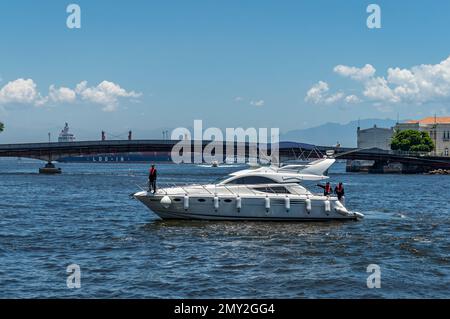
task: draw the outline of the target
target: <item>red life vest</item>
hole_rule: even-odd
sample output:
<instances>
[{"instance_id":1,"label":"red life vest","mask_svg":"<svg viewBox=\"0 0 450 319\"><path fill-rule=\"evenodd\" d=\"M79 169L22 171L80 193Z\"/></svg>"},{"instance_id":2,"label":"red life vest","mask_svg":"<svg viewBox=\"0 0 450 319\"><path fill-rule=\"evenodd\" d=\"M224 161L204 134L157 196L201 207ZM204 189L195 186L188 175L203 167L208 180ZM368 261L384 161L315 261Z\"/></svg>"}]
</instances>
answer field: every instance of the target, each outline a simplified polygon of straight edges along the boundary
<instances>
[{"instance_id":1,"label":"red life vest","mask_svg":"<svg viewBox=\"0 0 450 319\"><path fill-rule=\"evenodd\" d=\"M330 185L326 185L325 188L325 192L327 193L331 193L331 186Z\"/></svg>"},{"instance_id":2,"label":"red life vest","mask_svg":"<svg viewBox=\"0 0 450 319\"><path fill-rule=\"evenodd\" d=\"M337 192L342 193L343 189L344 188L340 185L338 185L337 190Z\"/></svg>"},{"instance_id":3,"label":"red life vest","mask_svg":"<svg viewBox=\"0 0 450 319\"><path fill-rule=\"evenodd\" d=\"M150 171L150 176L152 176L152 178L155 174L156 169L155 168L151 168Z\"/></svg>"}]
</instances>

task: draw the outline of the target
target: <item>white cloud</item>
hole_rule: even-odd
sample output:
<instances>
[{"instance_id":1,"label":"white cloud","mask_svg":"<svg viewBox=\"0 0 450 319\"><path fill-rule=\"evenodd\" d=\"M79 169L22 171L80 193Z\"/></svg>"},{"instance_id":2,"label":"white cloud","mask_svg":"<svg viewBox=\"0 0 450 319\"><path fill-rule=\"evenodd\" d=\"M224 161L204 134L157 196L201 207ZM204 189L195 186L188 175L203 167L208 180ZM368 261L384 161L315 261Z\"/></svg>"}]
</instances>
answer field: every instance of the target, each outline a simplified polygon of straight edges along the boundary
<instances>
[{"instance_id":1,"label":"white cloud","mask_svg":"<svg viewBox=\"0 0 450 319\"><path fill-rule=\"evenodd\" d=\"M361 96L365 97L365 101L371 101L376 107L380 103L397 104L404 103L420 105L431 102L450 101L450 57L437 64L424 64L407 68L392 67L387 69L386 76L375 76L376 70L372 65L368 64L361 68L343 65L339 65L334 68L334 72L340 75L354 80L363 85ZM330 102L334 100L339 100L337 96L332 99L328 94L329 89L327 84L323 82L319 82L307 92L305 100L316 104ZM348 103L352 103L363 102L363 100L355 95L349 95L343 99Z\"/></svg>"},{"instance_id":2,"label":"white cloud","mask_svg":"<svg viewBox=\"0 0 450 319\"><path fill-rule=\"evenodd\" d=\"M354 95L349 95L347 96L346 96L344 100L345 100L346 103L351 104L356 104L361 102L361 100L358 96Z\"/></svg>"},{"instance_id":3,"label":"white cloud","mask_svg":"<svg viewBox=\"0 0 450 319\"><path fill-rule=\"evenodd\" d=\"M250 100L250 105L255 106L259 106L257 107L264 106L265 102L264 100L252 100L251 102Z\"/></svg>"},{"instance_id":4,"label":"white cloud","mask_svg":"<svg viewBox=\"0 0 450 319\"><path fill-rule=\"evenodd\" d=\"M308 90L305 100L307 102L311 102L315 104L319 103L323 100L323 96L329 91L329 87L327 83L322 81L320 81L316 84L312 86L310 90Z\"/></svg>"},{"instance_id":5,"label":"white cloud","mask_svg":"<svg viewBox=\"0 0 450 319\"><path fill-rule=\"evenodd\" d=\"M415 66L410 69L390 68L388 70L387 81L391 86L394 93L398 100L404 102L411 102L421 104L432 101L447 99L450 97L450 55L446 60L434 65L423 65Z\"/></svg>"},{"instance_id":6,"label":"white cloud","mask_svg":"<svg viewBox=\"0 0 450 319\"><path fill-rule=\"evenodd\" d=\"M307 93L306 98L305 96L305 101L315 104L328 104L326 105L332 104L341 100L344 98L344 94L342 92L338 92L334 94L329 94L329 84L323 81L320 81L314 85Z\"/></svg>"},{"instance_id":7,"label":"white cloud","mask_svg":"<svg viewBox=\"0 0 450 319\"><path fill-rule=\"evenodd\" d=\"M53 85L51 85L49 89L49 98L52 102L59 103L71 103L75 102L76 98L76 92L73 90L69 88L63 87L57 88Z\"/></svg>"},{"instance_id":8,"label":"white cloud","mask_svg":"<svg viewBox=\"0 0 450 319\"><path fill-rule=\"evenodd\" d=\"M339 92L325 98L324 103L327 104L332 104L337 102L343 99L344 97L344 93L340 92Z\"/></svg>"},{"instance_id":9,"label":"white cloud","mask_svg":"<svg viewBox=\"0 0 450 319\"><path fill-rule=\"evenodd\" d=\"M0 104L18 103L19 104L33 104L38 105L42 102L42 98L37 90L37 86L35 82L31 79L23 79L21 78L14 81L9 82L4 86L0 90Z\"/></svg>"},{"instance_id":10,"label":"white cloud","mask_svg":"<svg viewBox=\"0 0 450 319\"><path fill-rule=\"evenodd\" d=\"M87 87L87 82L83 81L76 86L75 92L80 95L82 99L88 101L99 104L103 105L103 111L112 111L116 110L118 103L119 98L138 98L143 94L132 91L129 92L122 88L117 84L108 81L104 81L95 87Z\"/></svg>"},{"instance_id":11,"label":"white cloud","mask_svg":"<svg viewBox=\"0 0 450 319\"><path fill-rule=\"evenodd\" d=\"M86 81L83 81L77 85L75 89L64 87L57 88L54 84L49 87L48 96L43 97L37 89L36 83L31 79L23 79L21 78L8 83L0 89L0 105L13 104L28 104L38 106L42 106L51 103L73 103L80 99L91 103L103 105L103 111L113 111L117 109L119 103L119 99L124 98L128 98L134 101L143 94L132 91L127 91L117 84L108 81L104 81L94 87L88 87Z\"/></svg>"},{"instance_id":12,"label":"white cloud","mask_svg":"<svg viewBox=\"0 0 450 319\"><path fill-rule=\"evenodd\" d=\"M254 106L261 107L265 105L265 101L262 99L254 99L252 100L248 101L249 105ZM239 96L236 96L234 99L235 102L238 103L244 102L247 103L247 99L243 97Z\"/></svg>"},{"instance_id":13,"label":"white cloud","mask_svg":"<svg viewBox=\"0 0 450 319\"><path fill-rule=\"evenodd\" d=\"M372 65L368 64L367 63L364 67L360 68L347 66L343 65L339 65L334 68L334 72L341 75L341 76L348 77L355 80L364 80L373 77L375 74L376 70Z\"/></svg>"},{"instance_id":14,"label":"white cloud","mask_svg":"<svg viewBox=\"0 0 450 319\"><path fill-rule=\"evenodd\" d=\"M375 101L384 101L388 102L395 103L399 102L399 98L398 98L390 87L388 82L385 78L381 77L377 77L369 80L366 82L364 92L363 90L363 95L368 98Z\"/></svg>"}]
</instances>

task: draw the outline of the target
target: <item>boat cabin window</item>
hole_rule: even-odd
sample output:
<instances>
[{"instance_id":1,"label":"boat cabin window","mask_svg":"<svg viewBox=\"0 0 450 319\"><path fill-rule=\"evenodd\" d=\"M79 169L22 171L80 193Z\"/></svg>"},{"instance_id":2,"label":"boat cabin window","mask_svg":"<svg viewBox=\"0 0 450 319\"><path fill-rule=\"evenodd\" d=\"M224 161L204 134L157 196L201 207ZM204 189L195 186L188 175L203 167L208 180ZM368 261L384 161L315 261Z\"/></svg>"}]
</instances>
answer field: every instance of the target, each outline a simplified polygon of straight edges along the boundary
<instances>
[{"instance_id":1,"label":"boat cabin window","mask_svg":"<svg viewBox=\"0 0 450 319\"><path fill-rule=\"evenodd\" d=\"M276 183L275 181L269 178L260 176L247 176L239 178L238 178L228 182L227 184L240 184L238 185L247 184L253 185L258 184L271 184Z\"/></svg>"},{"instance_id":2,"label":"boat cabin window","mask_svg":"<svg viewBox=\"0 0 450 319\"><path fill-rule=\"evenodd\" d=\"M267 193L284 194L290 194L290 192L283 186L272 186L270 187L257 187L253 188L254 190Z\"/></svg>"}]
</instances>

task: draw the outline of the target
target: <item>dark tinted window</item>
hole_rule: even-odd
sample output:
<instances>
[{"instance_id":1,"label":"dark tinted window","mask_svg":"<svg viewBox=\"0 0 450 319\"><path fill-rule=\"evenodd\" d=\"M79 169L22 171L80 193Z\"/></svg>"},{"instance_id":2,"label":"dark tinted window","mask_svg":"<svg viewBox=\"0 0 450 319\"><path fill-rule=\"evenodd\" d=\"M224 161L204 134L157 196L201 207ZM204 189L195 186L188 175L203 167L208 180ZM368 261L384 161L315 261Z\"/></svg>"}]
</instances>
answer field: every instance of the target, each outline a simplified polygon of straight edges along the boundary
<instances>
[{"instance_id":1,"label":"dark tinted window","mask_svg":"<svg viewBox=\"0 0 450 319\"><path fill-rule=\"evenodd\" d=\"M283 194L287 194L291 193L284 187L280 186L275 186L273 187L262 187L254 188L254 190L262 192L271 193Z\"/></svg>"},{"instance_id":2,"label":"dark tinted window","mask_svg":"<svg viewBox=\"0 0 450 319\"><path fill-rule=\"evenodd\" d=\"M253 184L251 185L258 184L271 184L275 181L269 178L258 176L248 176L246 177L242 177L229 182L228 184Z\"/></svg>"}]
</instances>

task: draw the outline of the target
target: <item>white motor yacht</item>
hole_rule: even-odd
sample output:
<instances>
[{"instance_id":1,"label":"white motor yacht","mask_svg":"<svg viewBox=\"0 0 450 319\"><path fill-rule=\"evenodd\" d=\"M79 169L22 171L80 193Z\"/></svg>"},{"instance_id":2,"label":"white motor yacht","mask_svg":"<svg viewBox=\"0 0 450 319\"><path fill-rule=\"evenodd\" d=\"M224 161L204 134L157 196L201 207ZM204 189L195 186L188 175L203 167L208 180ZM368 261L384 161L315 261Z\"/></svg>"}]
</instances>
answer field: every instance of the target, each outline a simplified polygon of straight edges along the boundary
<instances>
[{"instance_id":1,"label":"white motor yacht","mask_svg":"<svg viewBox=\"0 0 450 319\"><path fill-rule=\"evenodd\" d=\"M243 170L230 174L227 178L215 184L177 186L158 189L155 194L144 190L136 193L132 196L144 204L162 219L221 220L287 221L316 221L339 220L356 220L363 217L362 214L348 211L336 197L314 194L300 184L304 181L320 181L328 178L325 174L329 168L335 161L334 159L324 158L308 164L296 165L262 167Z\"/></svg>"}]
</instances>

